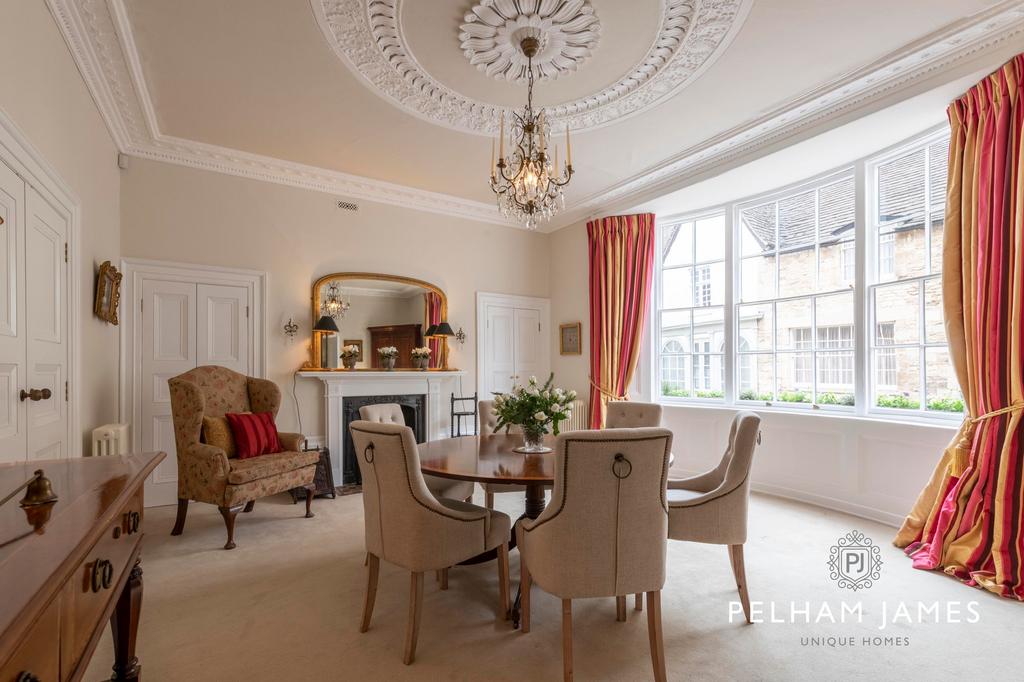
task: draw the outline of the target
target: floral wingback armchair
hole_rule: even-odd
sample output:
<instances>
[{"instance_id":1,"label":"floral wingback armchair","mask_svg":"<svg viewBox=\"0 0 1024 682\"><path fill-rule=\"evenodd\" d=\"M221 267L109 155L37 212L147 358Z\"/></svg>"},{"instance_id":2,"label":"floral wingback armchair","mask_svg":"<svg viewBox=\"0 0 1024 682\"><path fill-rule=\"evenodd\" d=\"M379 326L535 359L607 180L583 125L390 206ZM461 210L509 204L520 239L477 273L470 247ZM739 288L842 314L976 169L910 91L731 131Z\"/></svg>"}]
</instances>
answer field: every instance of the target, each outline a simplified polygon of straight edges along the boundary
<instances>
[{"instance_id":1,"label":"floral wingback armchair","mask_svg":"<svg viewBox=\"0 0 1024 682\"><path fill-rule=\"evenodd\" d=\"M239 511L251 512L257 499L299 487L307 488L306 517L312 517L310 506L314 490L312 485L319 451L302 452L303 435L291 433L278 433L284 452L240 459L230 455L222 448L203 442L203 417L222 417L227 413L268 412L276 417L281 401L281 391L273 381L253 378L219 366L201 366L168 380L175 433L178 468L178 511L172 535L180 535L183 529L190 500L217 505L225 521L228 538L224 548L232 550L235 518Z\"/></svg>"}]
</instances>

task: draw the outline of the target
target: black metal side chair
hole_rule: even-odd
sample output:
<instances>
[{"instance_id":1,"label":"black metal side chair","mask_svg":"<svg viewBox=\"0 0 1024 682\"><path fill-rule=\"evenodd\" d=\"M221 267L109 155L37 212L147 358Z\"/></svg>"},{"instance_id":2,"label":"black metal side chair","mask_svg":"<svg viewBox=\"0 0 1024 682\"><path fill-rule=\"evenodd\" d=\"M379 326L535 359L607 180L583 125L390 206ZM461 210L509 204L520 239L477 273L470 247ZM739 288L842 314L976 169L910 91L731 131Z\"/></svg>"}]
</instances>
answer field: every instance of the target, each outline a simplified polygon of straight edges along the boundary
<instances>
[{"instance_id":1,"label":"black metal side chair","mask_svg":"<svg viewBox=\"0 0 1024 682\"><path fill-rule=\"evenodd\" d=\"M451 396L451 404L450 437L460 437L466 435L478 435L478 425L477 412L478 408L477 393L467 397L456 397L453 392ZM463 427L463 420L469 416L472 427L471 433L468 429L464 432ZM466 410L463 403L467 402L471 402L472 410Z\"/></svg>"}]
</instances>

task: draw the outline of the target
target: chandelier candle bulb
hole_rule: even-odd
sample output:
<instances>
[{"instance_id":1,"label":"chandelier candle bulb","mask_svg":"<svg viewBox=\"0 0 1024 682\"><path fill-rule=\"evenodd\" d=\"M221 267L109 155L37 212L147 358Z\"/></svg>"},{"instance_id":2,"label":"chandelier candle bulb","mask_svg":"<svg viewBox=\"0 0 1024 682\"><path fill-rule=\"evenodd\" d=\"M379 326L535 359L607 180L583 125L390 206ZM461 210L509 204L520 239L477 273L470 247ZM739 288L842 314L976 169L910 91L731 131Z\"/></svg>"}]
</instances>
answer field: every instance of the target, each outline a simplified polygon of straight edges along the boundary
<instances>
[{"instance_id":1,"label":"chandelier candle bulb","mask_svg":"<svg viewBox=\"0 0 1024 682\"><path fill-rule=\"evenodd\" d=\"M571 168L572 164L571 144L570 139L570 132L569 127L570 126L566 125L566 137L567 159L567 167Z\"/></svg>"},{"instance_id":2,"label":"chandelier candle bulb","mask_svg":"<svg viewBox=\"0 0 1024 682\"><path fill-rule=\"evenodd\" d=\"M504 111L502 111L500 118L500 146L499 159L504 159L505 155L505 120Z\"/></svg>"},{"instance_id":3,"label":"chandelier candle bulb","mask_svg":"<svg viewBox=\"0 0 1024 682\"><path fill-rule=\"evenodd\" d=\"M490 169L492 180L495 176L495 142L492 137L492 145L491 154Z\"/></svg>"}]
</instances>

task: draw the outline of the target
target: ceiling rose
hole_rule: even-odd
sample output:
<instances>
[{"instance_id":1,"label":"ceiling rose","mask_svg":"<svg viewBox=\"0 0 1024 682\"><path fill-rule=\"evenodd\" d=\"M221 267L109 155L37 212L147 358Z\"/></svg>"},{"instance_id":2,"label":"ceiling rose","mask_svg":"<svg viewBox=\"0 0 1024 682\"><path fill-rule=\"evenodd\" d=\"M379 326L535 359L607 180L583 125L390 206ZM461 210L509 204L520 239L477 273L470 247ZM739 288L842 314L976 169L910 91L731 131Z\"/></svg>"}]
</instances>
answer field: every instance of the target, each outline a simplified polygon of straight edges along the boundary
<instances>
[{"instance_id":1,"label":"ceiling rose","mask_svg":"<svg viewBox=\"0 0 1024 682\"><path fill-rule=\"evenodd\" d=\"M465 96L431 76L414 57L406 44L401 22L403 0L309 0L319 25L335 52L373 91L414 116L457 130L487 135L496 135L500 113L512 109ZM548 116L559 128L567 125L575 131L597 128L649 109L675 94L702 73L731 41L746 15L753 0L660 0L663 9L656 36L645 56L614 83L584 97L545 108ZM476 21L466 20L457 38L468 52L464 34L487 41L487 35L474 36L471 31L487 32L483 27L503 28L513 12L499 14L494 8L517 7L516 17L538 17L539 24L571 11L579 25L567 20L560 31L588 33L577 26L596 18L586 0L483 0L471 10ZM493 50L472 44L478 56L499 64L492 70L504 72L504 78L518 79L526 74L515 69L510 55L508 70L493 51L501 52L496 30ZM595 19L588 30L595 35L587 54L596 42L600 24ZM575 60L577 66L587 55L581 53ZM561 69L561 73L569 73L576 67ZM481 28L465 29L475 24ZM555 40L553 30L548 40Z\"/></svg>"},{"instance_id":2,"label":"ceiling rose","mask_svg":"<svg viewBox=\"0 0 1024 682\"><path fill-rule=\"evenodd\" d=\"M490 77L523 82L528 76L527 57L521 48L522 39L529 37L536 39L540 45L532 61L534 76L537 80L551 79L576 70L580 64L590 56L598 41L601 27L590 3L583 0L483 0L465 15L459 36L464 53L471 63Z\"/></svg>"}]
</instances>

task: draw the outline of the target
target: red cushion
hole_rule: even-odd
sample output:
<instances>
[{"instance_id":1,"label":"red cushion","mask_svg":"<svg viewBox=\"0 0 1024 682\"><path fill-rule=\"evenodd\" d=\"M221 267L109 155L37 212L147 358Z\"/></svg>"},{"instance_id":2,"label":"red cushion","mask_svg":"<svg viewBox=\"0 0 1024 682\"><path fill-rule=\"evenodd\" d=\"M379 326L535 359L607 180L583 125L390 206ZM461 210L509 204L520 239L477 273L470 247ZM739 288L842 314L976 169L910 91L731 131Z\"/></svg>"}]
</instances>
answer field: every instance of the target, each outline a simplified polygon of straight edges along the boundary
<instances>
[{"instance_id":1,"label":"red cushion","mask_svg":"<svg viewBox=\"0 0 1024 682\"><path fill-rule=\"evenodd\" d=\"M237 458L244 459L283 451L279 438L273 415L269 411L260 413L229 413L225 415L227 419L236 443Z\"/></svg>"}]
</instances>

